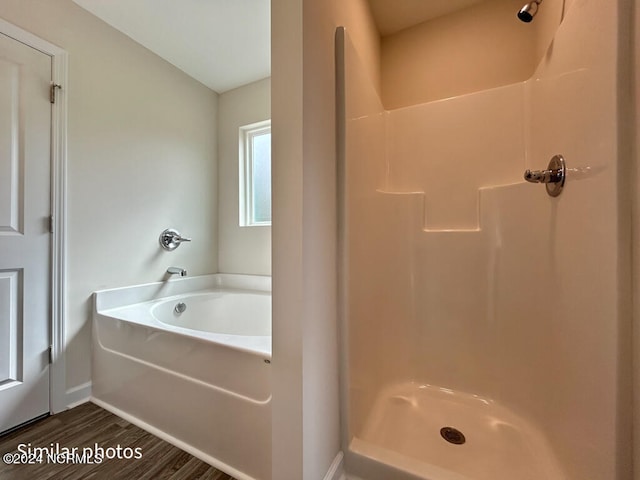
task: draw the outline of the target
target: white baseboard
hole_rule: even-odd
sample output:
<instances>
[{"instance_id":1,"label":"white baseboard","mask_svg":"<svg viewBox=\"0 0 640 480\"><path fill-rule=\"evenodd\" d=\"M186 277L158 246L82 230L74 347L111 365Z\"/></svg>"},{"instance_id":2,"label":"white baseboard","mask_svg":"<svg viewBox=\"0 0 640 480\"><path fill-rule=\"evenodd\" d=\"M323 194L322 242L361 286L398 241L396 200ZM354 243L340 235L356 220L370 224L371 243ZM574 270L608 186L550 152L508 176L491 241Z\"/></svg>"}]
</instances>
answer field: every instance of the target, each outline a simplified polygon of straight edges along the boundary
<instances>
[{"instance_id":1,"label":"white baseboard","mask_svg":"<svg viewBox=\"0 0 640 480\"><path fill-rule=\"evenodd\" d=\"M344 456L341 450L335 457L324 478L324 480L345 480L343 461Z\"/></svg>"},{"instance_id":2,"label":"white baseboard","mask_svg":"<svg viewBox=\"0 0 640 480\"><path fill-rule=\"evenodd\" d=\"M65 401L67 409L70 409L87 402L90 400L92 391L92 382L87 382L85 383L67 390L66 393L66 401Z\"/></svg>"}]
</instances>

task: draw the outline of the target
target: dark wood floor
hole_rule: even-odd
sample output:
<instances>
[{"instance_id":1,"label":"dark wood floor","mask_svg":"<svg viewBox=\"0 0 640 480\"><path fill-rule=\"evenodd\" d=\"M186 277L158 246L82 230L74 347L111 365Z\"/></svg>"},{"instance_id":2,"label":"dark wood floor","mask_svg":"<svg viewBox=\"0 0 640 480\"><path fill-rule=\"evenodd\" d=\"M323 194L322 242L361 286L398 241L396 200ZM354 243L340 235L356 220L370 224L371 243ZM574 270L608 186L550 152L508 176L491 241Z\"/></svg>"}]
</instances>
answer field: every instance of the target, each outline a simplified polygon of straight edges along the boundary
<instances>
[{"instance_id":1,"label":"dark wood floor","mask_svg":"<svg viewBox=\"0 0 640 480\"><path fill-rule=\"evenodd\" d=\"M151 479L184 480L235 480L228 475L120 418L91 403L87 403L62 413L44 419L8 434L0 437L0 480L31 480L60 479L68 480L103 479L114 480L118 479L135 480ZM143 456L139 459L105 459L99 464L57 464L49 463L44 456L41 463L22 465L7 465L3 460L5 453L17 452L18 444L24 444L27 449L30 442L32 447L49 447L53 444L68 448L79 447L80 452L84 446L93 448L96 443L102 448L128 447L134 451L138 447Z\"/></svg>"}]
</instances>

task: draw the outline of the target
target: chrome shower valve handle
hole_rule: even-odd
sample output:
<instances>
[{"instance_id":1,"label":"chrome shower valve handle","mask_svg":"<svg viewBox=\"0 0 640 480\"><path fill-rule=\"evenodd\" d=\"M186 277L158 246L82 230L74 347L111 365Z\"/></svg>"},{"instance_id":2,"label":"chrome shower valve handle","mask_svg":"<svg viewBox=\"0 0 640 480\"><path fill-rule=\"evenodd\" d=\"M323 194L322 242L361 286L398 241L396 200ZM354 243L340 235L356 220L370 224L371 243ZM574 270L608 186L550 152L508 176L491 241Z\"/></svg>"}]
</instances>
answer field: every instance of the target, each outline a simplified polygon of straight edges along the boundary
<instances>
[{"instance_id":1,"label":"chrome shower valve handle","mask_svg":"<svg viewBox=\"0 0 640 480\"><path fill-rule=\"evenodd\" d=\"M557 183L562 181L562 176L559 170L552 170L548 169L546 170L536 171L526 170L524 176L525 180L532 183Z\"/></svg>"},{"instance_id":2,"label":"chrome shower valve handle","mask_svg":"<svg viewBox=\"0 0 640 480\"><path fill-rule=\"evenodd\" d=\"M191 238L187 238L182 236L177 230L173 229L166 229L161 233L159 238L159 242L162 248L169 251L175 250L182 242L191 242Z\"/></svg>"},{"instance_id":3,"label":"chrome shower valve handle","mask_svg":"<svg viewBox=\"0 0 640 480\"><path fill-rule=\"evenodd\" d=\"M526 170L524 174L524 179L529 182L534 183L545 183L547 192L550 196L555 197L559 195L563 189L566 177L566 166L565 161L562 155L555 155L550 161L547 170L536 171Z\"/></svg>"}]
</instances>

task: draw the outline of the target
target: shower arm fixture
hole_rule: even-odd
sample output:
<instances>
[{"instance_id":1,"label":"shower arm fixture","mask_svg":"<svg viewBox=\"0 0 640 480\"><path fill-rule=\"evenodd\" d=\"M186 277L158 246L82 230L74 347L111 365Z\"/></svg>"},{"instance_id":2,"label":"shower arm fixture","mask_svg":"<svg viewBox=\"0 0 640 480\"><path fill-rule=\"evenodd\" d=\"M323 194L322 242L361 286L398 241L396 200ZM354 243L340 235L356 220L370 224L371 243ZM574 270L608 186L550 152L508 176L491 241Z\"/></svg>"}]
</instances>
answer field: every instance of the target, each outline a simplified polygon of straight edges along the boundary
<instances>
[{"instance_id":1,"label":"shower arm fixture","mask_svg":"<svg viewBox=\"0 0 640 480\"><path fill-rule=\"evenodd\" d=\"M566 178L566 164L563 155L555 155L550 161L546 170L536 171L526 170L524 174L524 179L531 183L542 183L546 184L546 189L548 194L553 197L557 196L562 192Z\"/></svg>"},{"instance_id":2,"label":"shower arm fixture","mask_svg":"<svg viewBox=\"0 0 640 480\"><path fill-rule=\"evenodd\" d=\"M166 250L171 251L175 250L182 242L191 242L191 238L187 238L182 236L177 230L173 229L166 229L161 233L159 238L159 242L162 248Z\"/></svg>"},{"instance_id":3,"label":"shower arm fixture","mask_svg":"<svg viewBox=\"0 0 640 480\"><path fill-rule=\"evenodd\" d=\"M533 0L526 4L518 11L517 15L520 20L526 23L530 23L533 19L536 14L537 14L539 5L541 4L543 0Z\"/></svg>"}]
</instances>

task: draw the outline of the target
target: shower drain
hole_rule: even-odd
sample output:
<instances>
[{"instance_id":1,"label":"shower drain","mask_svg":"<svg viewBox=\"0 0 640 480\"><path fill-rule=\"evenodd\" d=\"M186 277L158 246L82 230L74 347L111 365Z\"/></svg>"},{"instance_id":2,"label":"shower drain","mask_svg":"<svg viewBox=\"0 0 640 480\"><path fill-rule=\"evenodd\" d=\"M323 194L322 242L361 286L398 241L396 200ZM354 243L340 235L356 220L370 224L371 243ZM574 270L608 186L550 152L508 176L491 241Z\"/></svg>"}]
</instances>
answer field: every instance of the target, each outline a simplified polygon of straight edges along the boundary
<instances>
[{"instance_id":1,"label":"shower drain","mask_svg":"<svg viewBox=\"0 0 640 480\"><path fill-rule=\"evenodd\" d=\"M441 436L448 442L453 444L460 445L464 444L466 441L464 434L458 430L452 427L444 427L440 429Z\"/></svg>"}]
</instances>

